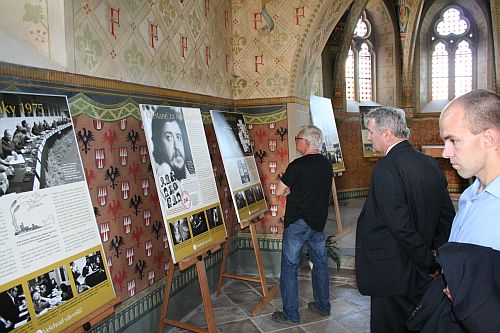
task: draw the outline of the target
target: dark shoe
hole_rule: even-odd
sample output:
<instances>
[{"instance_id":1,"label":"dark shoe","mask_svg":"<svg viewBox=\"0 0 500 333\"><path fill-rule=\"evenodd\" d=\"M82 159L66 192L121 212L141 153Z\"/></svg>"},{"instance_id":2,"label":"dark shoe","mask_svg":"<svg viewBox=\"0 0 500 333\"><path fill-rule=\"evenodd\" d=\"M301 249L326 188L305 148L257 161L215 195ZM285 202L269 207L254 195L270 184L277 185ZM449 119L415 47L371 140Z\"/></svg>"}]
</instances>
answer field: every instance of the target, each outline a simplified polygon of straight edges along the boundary
<instances>
[{"instance_id":1,"label":"dark shoe","mask_svg":"<svg viewBox=\"0 0 500 333\"><path fill-rule=\"evenodd\" d=\"M291 326L300 324L300 320L299 322L295 322L287 318L283 312L281 311L277 311L272 314L272 320L284 324L291 325Z\"/></svg>"},{"instance_id":2,"label":"dark shoe","mask_svg":"<svg viewBox=\"0 0 500 333\"><path fill-rule=\"evenodd\" d=\"M322 316L330 316L330 311L325 311L321 310L316 307L315 302L309 302L308 305L308 309L313 312L320 314Z\"/></svg>"}]
</instances>

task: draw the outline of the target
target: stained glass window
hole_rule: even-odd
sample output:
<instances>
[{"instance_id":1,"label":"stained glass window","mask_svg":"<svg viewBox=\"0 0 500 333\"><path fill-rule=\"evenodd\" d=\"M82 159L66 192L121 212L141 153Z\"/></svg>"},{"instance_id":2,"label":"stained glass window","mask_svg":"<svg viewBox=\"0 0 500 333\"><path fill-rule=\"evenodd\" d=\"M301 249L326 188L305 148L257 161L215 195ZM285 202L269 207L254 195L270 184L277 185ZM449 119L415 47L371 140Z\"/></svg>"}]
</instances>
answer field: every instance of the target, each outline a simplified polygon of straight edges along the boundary
<instances>
[{"instance_id":1,"label":"stained glass window","mask_svg":"<svg viewBox=\"0 0 500 333\"><path fill-rule=\"evenodd\" d=\"M364 38L368 37L368 27L367 23L363 20L363 17L360 17L358 21L355 29L354 34L357 37L364 37Z\"/></svg>"},{"instance_id":2,"label":"stained glass window","mask_svg":"<svg viewBox=\"0 0 500 333\"><path fill-rule=\"evenodd\" d=\"M432 53L432 99L435 100L444 99L448 99L448 51L447 51L444 43L439 42L436 45Z\"/></svg>"},{"instance_id":3,"label":"stained glass window","mask_svg":"<svg viewBox=\"0 0 500 333\"><path fill-rule=\"evenodd\" d=\"M346 100L352 100L365 101L373 99L373 46L370 40L371 34L371 25L364 11L357 23L356 27L354 31L352 45L349 49L345 65L346 95Z\"/></svg>"},{"instance_id":4,"label":"stained glass window","mask_svg":"<svg viewBox=\"0 0 500 333\"><path fill-rule=\"evenodd\" d=\"M469 42L464 40L459 43L455 53L455 96L459 96L464 94L472 90L473 76L472 63L473 65L472 52Z\"/></svg>"},{"instance_id":5,"label":"stained glass window","mask_svg":"<svg viewBox=\"0 0 500 333\"><path fill-rule=\"evenodd\" d=\"M355 100L355 94L354 61L354 53L350 47L348 54L346 62L346 95L346 99L349 100Z\"/></svg>"},{"instance_id":6,"label":"stained glass window","mask_svg":"<svg viewBox=\"0 0 500 333\"><path fill-rule=\"evenodd\" d=\"M441 36L447 36L451 34L457 35L461 35L465 33L468 29L468 23L463 19L461 14L459 10L455 8L450 8L444 12L442 16L442 20L437 23L436 29L437 33Z\"/></svg>"},{"instance_id":7,"label":"stained glass window","mask_svg":"<svg viewBox=\"0 0 500 333\"><path fill-rule=\"evenodd\" d=\"M474 30L466 16L462 8L454 5L455 6L445 8L434 24L435 27L430 39L432 44L431 63L431 70L432 80L431 82L432 100L447 99L452 99L465 93L473 89L474 81L474 41L475 37Z\"/></svg>"},{"instance_id":8,"label":"stained glass window","mask_svg":"<svg viewBox=\"0 0 500 333\"><path fill-rule=\"evenodd\" d=\"M359 75L360 97L360 101L372 100L372 65L371 54L368 46L365 42L361 46L358 56L359 60Z\"/></svg>"}]
</instances>

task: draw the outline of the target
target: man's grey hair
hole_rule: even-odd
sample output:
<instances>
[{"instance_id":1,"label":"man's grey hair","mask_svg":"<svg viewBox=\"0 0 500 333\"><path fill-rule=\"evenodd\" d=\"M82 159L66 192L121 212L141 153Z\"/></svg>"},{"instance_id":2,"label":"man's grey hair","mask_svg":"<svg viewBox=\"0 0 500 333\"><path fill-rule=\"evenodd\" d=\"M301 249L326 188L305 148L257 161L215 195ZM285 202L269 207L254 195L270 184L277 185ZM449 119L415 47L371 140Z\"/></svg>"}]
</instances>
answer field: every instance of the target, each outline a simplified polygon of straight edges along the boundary
<instances>
[{"instance_id":1,"label":"man's grey hair","mask_svg":"<svg viewBox=\"0 0 500 333\"><path fill-rule=\"evenodd\" d=\"M396 137L401 138L408 139L410 132L406 124L405 114L403 110L390 107L380 107L373 109L366 114L364 121L366 128L370 119L374 119L377 133L381 133L383 130L387 129L391 130Z\"/></svg>"},{"instance_id":2,"label":"man's grey hair","mask_svg":"<svg viewBox=\"0 0 500 333\"><path fill-rule=\"evenodd\" d=\"M298 134L302 133L301 137L308 141L312 149L316 149L321 150L321 149L323 142L323 134L320 128L317 127L313 125L302 126Z\"/></svg>"},{"instance_id":3,"label":"man's grey hair","mask_svg":"<svg viewBox=\"0 0 500 333\"><path fill-rule=\"evenodd\" d=\"M493 127L500 131L500 97L495 92L484 89L476 89L456 98L445 107L443 114L447 112L445 111L451 106L459 106L464 110L465 118L472 133L477 134L489 128Z\"/></svg>"}]
</instances>

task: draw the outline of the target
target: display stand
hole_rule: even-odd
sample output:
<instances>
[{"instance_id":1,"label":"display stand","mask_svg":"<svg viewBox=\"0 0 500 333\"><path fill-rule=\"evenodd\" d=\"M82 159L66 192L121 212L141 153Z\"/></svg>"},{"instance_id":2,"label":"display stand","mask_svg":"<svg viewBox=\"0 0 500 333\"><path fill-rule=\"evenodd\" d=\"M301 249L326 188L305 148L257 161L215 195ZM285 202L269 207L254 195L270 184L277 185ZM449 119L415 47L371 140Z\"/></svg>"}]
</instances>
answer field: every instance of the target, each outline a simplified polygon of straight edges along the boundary
<instances>
[{"instance_id":1,"label":"display stand","mask_svg":"<svg viewBox=\"0 0 500 333\"><path fill-rule=\"evenodd\" d=\"M259 275L258 277L234 274L225 272L229 249L229 241L226 241L224 248L217 290L217 296L219 296L221 291L223 279L224 277L256 283L260 283L263 295L262 300L256 305L252 311L253 316L259 315L260 313L274 297L277 293L278 284L269 291L264 270L262 263L256 230L255 227L255 222L259 220L259 217L246 222L240 223L240 228L243 229L249 227L256 260Z\"/></svg>"},{"instance_id":2,"label":"display stand","mask_svg":"<svg viewBox=\"0 0 500 333\"><path fill-rule=\"evenodd\" d=\"M335 220L337 225L338 232L335 236L335 240L339 240L340 239L352 231L350 225L345 228L343 228L341 221L340 212L337 194L335 181L335 177L341 176L342 174L341 172L337 172L336 174L335 171L332 180L332 193L333 201L335 212L335 219L327 218L331 221Z\"/></svg>"},{"instance_id":3,"label":"display stand","mask_svg":"<svg viewBox=\"0 0 500 333\"><path fill-rule=\"evenodd\" d=\"M103 306L89 314L64 330L66 332L87 332L94 328L98 323L108 317L114 313L114 306L119 303L119 299L115 298L113 300L103 305Z\"/></svg>"},{"instance_id":4,"label":"display stand","mask_svg":"<svg viewBox=\"0 0 500 333\"><path fill-rule=\"evenodd\" d=\"M169 262L165 286L165 290L157 333L163 333L165 324L194 332L201 332L216 333L215 317L214 314L213 309L204 260L208 256L220 248L220 244L216 244L213 248L197 252L190 257L183 260L178 263L179 269L182 271L196 264L196 266L201 294L208 328L207 329L181 322L166 318L172 283L174 270L174 264L172 258Z\"/></svg>"}]
</instances>

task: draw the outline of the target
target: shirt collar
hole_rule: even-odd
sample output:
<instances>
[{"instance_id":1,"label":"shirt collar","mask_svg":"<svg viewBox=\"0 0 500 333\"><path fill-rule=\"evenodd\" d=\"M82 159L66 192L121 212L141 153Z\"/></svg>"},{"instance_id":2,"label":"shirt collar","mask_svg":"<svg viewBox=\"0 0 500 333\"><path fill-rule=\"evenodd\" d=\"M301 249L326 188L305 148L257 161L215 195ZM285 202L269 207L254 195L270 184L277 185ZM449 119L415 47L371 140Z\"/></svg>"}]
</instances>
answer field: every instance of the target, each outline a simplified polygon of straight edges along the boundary
<instances>
[{"instance_id":1,"label":"shirt collar","mask_svg":"<svg viewBox=\"0 0 500 333\"><path fill-rule=\"evenodd\" d=\"M498 176L483 190L493 195L498 198L500 198L500 176ZM479 180L477 180L478 185L479 184ZM476 190L477 192L477 187Z\"/></svg>"},{"instance_id":2,"label":"shirt collar","mask_svg":"<svg viewBox=\"0 0 500 333\"><path fill-rule=\"evenodd\" d=\"M389 155L388 154L392 148L396 146L398 144L406 140L404 140L404 139L402 140L397 142L390 146L389 147L387 150L385 155Z\"/></svg>"}]
</instances>

